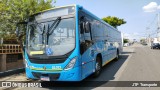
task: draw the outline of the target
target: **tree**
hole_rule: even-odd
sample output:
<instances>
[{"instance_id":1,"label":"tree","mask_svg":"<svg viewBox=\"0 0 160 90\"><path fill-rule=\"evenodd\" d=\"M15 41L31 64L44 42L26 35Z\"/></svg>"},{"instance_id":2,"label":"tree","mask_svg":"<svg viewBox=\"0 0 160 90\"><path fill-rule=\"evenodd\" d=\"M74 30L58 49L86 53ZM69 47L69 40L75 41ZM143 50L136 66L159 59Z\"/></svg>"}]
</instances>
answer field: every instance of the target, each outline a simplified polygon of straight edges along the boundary
<instances>
[{"instance_id":1,"label":"tree","mask_svg":"<svg viewBox=\"0 0 160 90\"><path fill-rule=\"evenodd\" d=\"M126 23L127 22L123 20L125 19L121 19L117 17L113 16L114 17L109 16L107 17L102 18L102 20L103 20L112 26L116 28L118 27L116 26L119 26Z\"/></svg>"},{"instance_id":2,"label":"tree","mask_svg":"<svg viewBox=\"0 0 160 90\"><path fill-rule=\"evenodd\" d=\"M123 39L123 43L128 43L129 41L129 39Z\"/></svg>"},{"instance_id":3,"label":"tree","mask_svg":"<svg viewBox=\"0 0 160 90\"><path fill-rule=\"evenodd\" d=\"M146 39L143 38L141 39L140 40L141 43L146 43Z\"/></svg>"},{"instance_id":4,"label":"tree","mask_svg":"<svg viewBox=\"0 0 160 90\"><path fill-rule=\"evenodd\" d=\"M16 28L16 24L17 22L21 22L27 20L27 18L31 15L40 11L54 7L53 5L52 7L52 4L53 0L0 0L0 37L7 38L11 38L15 37L15 34L14 33ZM55 1L54 2L55 4Z\"/></svg>"}]
</instances>

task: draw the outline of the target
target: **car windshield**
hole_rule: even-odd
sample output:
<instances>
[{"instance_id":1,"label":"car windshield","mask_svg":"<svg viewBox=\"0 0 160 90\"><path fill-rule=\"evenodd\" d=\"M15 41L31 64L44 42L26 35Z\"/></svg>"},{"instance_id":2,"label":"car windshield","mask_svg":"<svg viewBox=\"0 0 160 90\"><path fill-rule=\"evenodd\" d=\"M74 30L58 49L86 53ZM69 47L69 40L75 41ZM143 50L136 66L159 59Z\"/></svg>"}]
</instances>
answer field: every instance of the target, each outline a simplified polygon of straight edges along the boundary
<instances>
[{"instance_id":1,"label":"car windshield","mask_svg":"<svg viewBox=\"0 0 160 90\"><path fill-rule=\"evenodd\" d=\"M58 56L63 55L69 52L74 49L75 45L75 19L73 18L65 18L63 19L55 20L51 21L41 22L36 22L36 24L34 20L34 22L29 22L28 27L28 46L27 50L29 55L45 55L43 54L50 56Z\"/></svg>"}]
</instances>

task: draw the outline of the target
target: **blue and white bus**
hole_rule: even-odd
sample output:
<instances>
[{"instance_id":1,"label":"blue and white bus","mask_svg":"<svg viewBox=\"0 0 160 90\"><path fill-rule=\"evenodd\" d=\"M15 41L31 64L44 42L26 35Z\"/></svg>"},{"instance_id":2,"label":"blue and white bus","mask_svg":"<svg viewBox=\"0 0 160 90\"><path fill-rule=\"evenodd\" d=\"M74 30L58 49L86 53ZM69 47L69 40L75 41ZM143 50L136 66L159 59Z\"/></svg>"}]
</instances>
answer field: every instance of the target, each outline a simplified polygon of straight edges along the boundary
<instances>
[{"instance_id":1,"label":"blue and white bus","mask_svg":"<svg viewBox=\"0 0 160 90\"><path fill-rule=\"evenodd\" d=\"M33 15L29 17L27 22L26 39L25 49L24 47L25 64L26 76L31 79L38 79L46 81L81 81L93 73L95 77L99 75L103 66L114 59L118 60L119 55L122 51L122 39L121 32L111 26L88 11L81 6L77 5L71 5L67 6L61 7L56 7L52 9L43 11Z\"/></svg>"}]
</instances>

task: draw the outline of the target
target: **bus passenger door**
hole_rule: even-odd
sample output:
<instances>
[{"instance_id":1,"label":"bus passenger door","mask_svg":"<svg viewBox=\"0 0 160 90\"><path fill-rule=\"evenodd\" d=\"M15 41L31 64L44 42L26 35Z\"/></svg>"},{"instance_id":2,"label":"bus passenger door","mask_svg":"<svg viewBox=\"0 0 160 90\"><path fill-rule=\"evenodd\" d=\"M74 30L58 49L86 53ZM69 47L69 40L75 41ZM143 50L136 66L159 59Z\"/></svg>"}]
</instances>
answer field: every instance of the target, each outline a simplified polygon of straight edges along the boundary
<instances>
[{"instance_id":1,"label":"bus passenger door","mask_svg":"<svg viewBox=\"0 0 160 90\"><path fill-rule=\"evenodd\" d=\"M84 78L91 74L93 71L93 64L94 54L94 50L93 43L91 37L91 30L89 31L85 31L84 29L84 32L80 34L80 51L81 55L82 67L82 78ZM82 23L88 25L86 24L90 22L87 21L85 21ZM83 25L80 29L82 30L83 29Z\"/></svg>"},{"instance_id":2,"label":"bus passenger door","mask_svg":"<svg viewBox=\"0 0 160 90\"><path fill-rule=\"evenodd\" d=\"M80 48L82 49L80 50L84 49L86 49L82 51L84 51L81 56L82 64L82 77L84 78L93 72L93 64L94 54L94 50L92 44L89 42L85 42L85 43L83 46L82 44ZM82 48L82 46L84 47L86 48Z\"/></svg>"}]
</instances>

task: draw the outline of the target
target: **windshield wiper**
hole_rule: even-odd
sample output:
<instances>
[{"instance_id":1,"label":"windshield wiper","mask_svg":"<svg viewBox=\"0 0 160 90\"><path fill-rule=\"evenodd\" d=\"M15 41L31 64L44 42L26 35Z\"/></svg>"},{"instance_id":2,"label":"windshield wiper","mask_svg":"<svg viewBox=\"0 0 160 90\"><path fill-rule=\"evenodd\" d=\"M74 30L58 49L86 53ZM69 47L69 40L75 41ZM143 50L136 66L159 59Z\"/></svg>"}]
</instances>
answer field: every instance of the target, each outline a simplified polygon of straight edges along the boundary
<instances>
[{"instance_id":1,"label":"windshield wiper","mask_svg":"<svg viewBox=\"0 0 160 90\"><path fill-rule=\"evenodd\" d=\"M48 33L46 34L52 34L53 32L59 24L61 20L61 17L58 17L54 22L48 29Z\"/></svg>"},{"instance_id":2,"label":"windshield wiper","mask_svg":"<svg viewBox=\"0 0 160 90\"><path fill-rule=\"evenodd\" d=\"M47 46L48 44L48 39L49 37L57 27L59 24L61 20L61 17L58 17L54 22L54 24L53 22L49 28L49 24L48 26L47 37Z\"/></svg>"}]
</instances>

